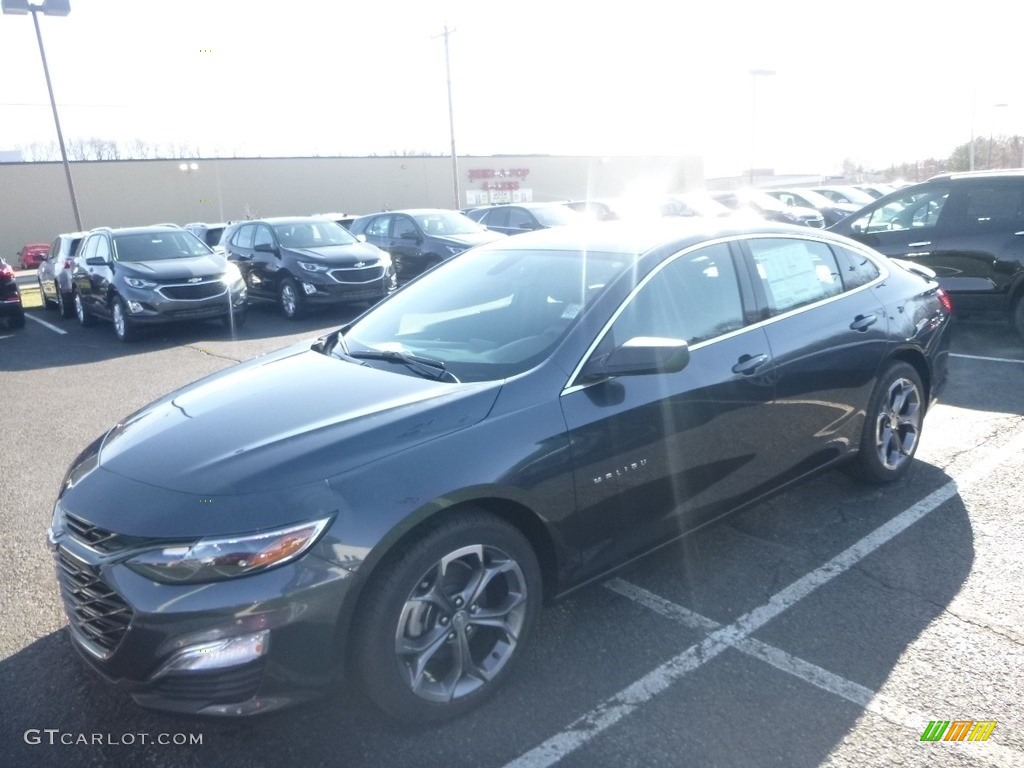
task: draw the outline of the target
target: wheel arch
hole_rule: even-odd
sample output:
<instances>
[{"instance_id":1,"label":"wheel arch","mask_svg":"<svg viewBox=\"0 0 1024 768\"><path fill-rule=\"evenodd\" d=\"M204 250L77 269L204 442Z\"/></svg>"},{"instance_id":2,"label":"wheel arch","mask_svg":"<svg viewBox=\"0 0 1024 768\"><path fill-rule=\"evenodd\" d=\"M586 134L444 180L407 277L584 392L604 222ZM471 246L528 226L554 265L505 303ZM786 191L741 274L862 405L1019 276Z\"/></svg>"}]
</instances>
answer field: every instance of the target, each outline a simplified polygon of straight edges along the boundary
<instances>
[{"instance_id":1,"label":"wheel arch","mask_svg":"<svg viewBox=\"0 0 1024 768\"><path fill-rule=\"evenodd\" d=\"M924 354L919 350L914 348L904 348L896 351L890 358L888 362L903 362L912 366L918 374L924 388L924 401L927 405L931 400L932 378L931 368L926 359Z\"/></svg>"}]
</instances>

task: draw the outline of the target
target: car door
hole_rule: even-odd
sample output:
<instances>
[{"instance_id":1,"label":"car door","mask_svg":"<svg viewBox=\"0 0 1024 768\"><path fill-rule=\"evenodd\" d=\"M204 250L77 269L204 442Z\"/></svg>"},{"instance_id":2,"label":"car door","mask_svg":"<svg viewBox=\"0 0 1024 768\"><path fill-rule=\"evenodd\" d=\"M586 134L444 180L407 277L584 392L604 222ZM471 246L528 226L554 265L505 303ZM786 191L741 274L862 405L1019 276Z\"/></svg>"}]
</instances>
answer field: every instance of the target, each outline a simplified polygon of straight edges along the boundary
<instances>
[{"instance_id":1,"label":"car door","mask_svg":"<svg viewBox=\"0 0 1024 768\"><path fill-rule=\"evenodd\" d=\"M254 226L251 264L251 277L252 283L256 290L266 295L276 294L276 288L277 274L281 268L282 256L280 250L280 244L268 224L260 223Z\"/></svg>"},{"instance_id":2,"label":"car door","mask_svg":"<svg viewBox=\"0 0 1024 768\"><path fill-rule=\"evenodd\" d=\"M544 227L529 210L516 206L508 207L508 212L507 233L514 234L537 230Z\"/></svg>"},{"instance_id":3,"label":"car door","mask_svg":"<svg viewBox=\"0 0 1024 768\"><path fill-rule=\"evenodd\" d=\"M508 225L509 211L508 207L497 207L485 211L479 221L484 226L491 230L506 234L514 234Z\"/></svg>"},{"instance_id":4,"label":"car door","mask_svg":"<svg viewBox=\"0 0 1024 768\"><path fill-rule=\"evenodd\" d=\"M883 199L864 209L862 213L851 221L842 221L836 231L849 236L889 256L918 261L927 265L938 244L943 209L950 193L950 185L943 182L908 190L902 195Z\"/></svg>"},{"instance_id":5,"label":"car door","mask_svg":"<svg viewBox=\"0 0 1024 768\"><path fill-rule=\"evenodd\" d=\"M765 480L760 471L759 454L772 450L775 437L762 428L775 393L771 352L763 327L751 327L753 300L749 279L729 244L721 243L679 253L646 279L625 304L588 356L600 356L633 337L685 338L690 346L690 363L678 373L623 376L584 386L570 384L560 398L571 441L578 510L571 535L584 543L581 566L586 570L600 569L646 550L656 541L691 529L748 499Z\"/></svg>"},{"instance_id":6,"label":"car door","mask_svg":"<svg viewBox=\"0 0 1024 768\"><path fill-rule=\"evenodd\" d=\"M395 214L392 218L391 230L387 249L391 254L398 274L403 278L415 275L423 271L424 265L423 251L422 246L425 239L411 216L403 214Z\"/></svg>"},{"instance_id":7,"label":"car door","mask_svg":"<svg viewBox=\"0 0 1024 768\"><path fill-rule=\"evenodd\" d=\"M791 237L760 237L742 240L758 301L768 319L764 326L774 364L776 395L771 422L784 435L765 456L765 471L773 477L792 479L840 457L860 439L863 415L890 342L885 308L868 286L881 273L865 254L855 254L820 241Z\"/></svg>"},{"instance_id":8,"label":"car door","mask_svg":"<svg viewBox=\"0 0 1024 768\"><path fill-rule=\"evenodd\" d=\"M110 239L106 234L101 233L95 236L96 247L86 258L86 270L88 274L89 292L84 296L85 304L93 314L104 316L108 315L109 311L106 299L113 286L115 265Z\"/></svg>"},{"instance_id":9,"label":"car door","mask_svg":"<svg viewBox=\"0 0 1024 768\"><path fill-rule=\"evenodd\" d=\"M262 280L256 272L256 266L253 247L256 228L256 224L244 224L228 240L226 247L228 259L239 267L245 282L250 293L257 295L266 293Z\"/></svg>"}]
</instances>

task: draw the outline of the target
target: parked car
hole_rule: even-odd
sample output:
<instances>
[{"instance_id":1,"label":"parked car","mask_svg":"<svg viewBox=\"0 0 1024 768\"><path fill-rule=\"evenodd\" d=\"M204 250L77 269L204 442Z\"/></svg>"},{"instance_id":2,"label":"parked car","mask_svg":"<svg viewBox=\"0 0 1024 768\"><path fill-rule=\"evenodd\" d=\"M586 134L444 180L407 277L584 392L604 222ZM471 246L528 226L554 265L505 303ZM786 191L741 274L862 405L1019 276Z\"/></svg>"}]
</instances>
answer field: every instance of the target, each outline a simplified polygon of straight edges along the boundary
<instances>
[{"instance_id":1,"label":"parked car","mask_svg":"<svg viewBox=\"0 0 1024 768\"><path fill-rule=\"evenodd\" d=\"M359 684L382 710L401 720L431 722L464 713L495 692L525 653L543 598L560 596L662 545L821 470L847 462L867 482L895 483L911 468L926 413L946 381L948 301L937 284L848 239L808 228L761 223L746 229L731 218L671 220L651 228L613 222L590 228L553 228L485 244L439 265L339 330L235 366L176 391L120 421L74 460L60 488L49 533L73 645L87 662L147 706L192 713L242 715L272 710L337 686Z\"/></svg>"},{"instance_id":2,"label":"parked car","mask_svg":"<svg viewBox=\"0 0 1024 768\"><path fill-rule=\"evenodd\" d=\"M363 236L366 241L391 254L399 281L407 281L447 259L474 246L503 238L503 234L490 231L460 212L441 209L409 209L383 212L360 217L351 223L350 230L354 236Z\"/></svg>"},{"instance_id":3,"label":"parked car","mask_svg":"<svg viewBox=\"0 0 1024 768\"><path fill-rule=\"evenodd\" d=\"M814 209L800 206L787 206L764 191L747 189L742 190L713 192L710 194L714 199L732 210L752 212L767 221L795 224L815 228L825 228L824 219L821 213Z\"/></svg>"},{"instance_id":4,"label":"parked car","mask_svg":"<svg viewBox=\"0 0 1024 768\"><path fill-rule=\"evenodd\" d=\"M59 309L61 317L66 319L74 316L73 289L74 257L88 232L76 232L58 235L50 245L47 258L40 264L37 273L37 283L44 308L48 309L55 306Z\"/></svg>"},{"instance_id":5,"label":"parked car","mask_svg":"<svg viewBox=\"0 0 1024 768\"><path fill-rule=\"evenodd\" d=\"M923 265L936 273L940 284L953 296L958 313L996 314L1008 319L1024 338L1024 171L997 171L940 175L921 183L902 188L877 200L859 213L835 226L835 231L858 240L886 254Z\"/></svg>"},{"instance_id":6,"label":"parked car","mask_svg":"<svg viewBox=\"0 0 1024 768\"><path fill-rule=\"evenodd\" d=\"M75 256L73 279L73 302L78 321L82 326L91 326L100 318L111 320L116 336L122 341L135 340L141 327L197 319L221 319L230 326L240 327L246 320L246 290L239 270L192 234L178 226L152 226L120 229L100 228L90 231Z\"/></svg>"},{"instance_id":7,"label":"parked car","mask_svg":"<svg viewBox=\"0 0 1024 768\"><path fill-rule=\"evenodd\" d=\"M882 183L872 183L868 184L857 184L852 186L856 189L866 193L873 198L877 199L898 189L895 185Z\"/></svg>"},{"instance_id":8,"label":"parked car","mask_svg":"<svg viewBox=\"0 0 1024 768\"><path fill-rule=\"evenodd\" d=\"M25 326L25 314L20 291L13 268L0 256L0 317L4 318L10 328L20 328Z\"/></svg>"},{"instance_id":9,"label":"parked car","mask_svg":"<svg viewBox=\"0 0 1024 768\"><path fill-rule=\"evenodd\" d=\"M840 203L854 205L860 208L874 201L875 198L867 192L858 189L850 185L833 185L829 186L818 186L811 189L836 203Z\"/></svg>"},{"instance_id":10,"label":"parked car","mask_svg":"<svg viewBox=\"0 0 1024 768\"><path fill-rule=\"evenodd\" d=\"M812 190L806 189L772 189L764 191L786 205L813 209L821 213L826 227L837 223L847 216L859 210L861 206L844 203L837 203Z\"/></svg>"},{"instance_id":11,"label":"parked car","mask_svg":"<svg viewBox=\"0 0 1024 768\"><path fill-rule=\"evenodd\" d=\"M338 212L330 213L317 214L318 216L332 220L346 229L350 229L353 222L360 217L360 214L354 214Z\"/></svg>"},{"instance_id":12,"label":"parked car","mask_svg":"<svg viewBox=\"0 0 1024 768\"><path fill-rule=\"evenodd\" d=\"M636 220L648 220L672 216L723 216L732 214L731 210L706 194L697 192L690 192L651 197L626 197L596 198L564 202L565 206L595 221Z\"/></svg>"},{"instance_id":13,"label":"parked car","mask_svg":"<svg viewBox=\"0 0 1024 768\"><path fill-rule=\"evenodd\" d=\"M49 248L49 244L45 243L30 243L23 246L17 255L20 269L35 269L47 256Z\"/></svg>"},{"instance_id":14,"label":"parked car","mask_svg":"<svg viewBox=\"0 0 1024 768\"><path fill-rule=\"evenodd\" d=\"M225 230L230 224L230 222L215 223L211 224L202 222L194 222L185 225L185 229L193 233L208 246L215 251L221 248L220 241Z\"/></svg>"},{"instance_id":15,"label":"parked car","mask_svg":"<svg viewBox=\"0 0 1024 768\"><path fill-rule=\"evenodd\" d=\"M523 203L486 206L472 209L466 212L467 216L491 230L508 235L513 235L545 228L570 225L583 222L587 220L577 212L567 208L564 204L555 202Z\"/></svg>"},{"instance_id":16,"label":"parked car","mask_svg":"<svg viewBox=\"0 0 1024 768\"><path fill-rule=\"evenodd\" d=\"M230 229L224 244L229 259L238 265L241 270L251 298L276 301L285 317L296 320L312 307L357 302L377 302L396 288L395 268L388 253L369 243L361 242L335 222L319 217L290 217L246 221Z\"/></svg>"}]
</instances>

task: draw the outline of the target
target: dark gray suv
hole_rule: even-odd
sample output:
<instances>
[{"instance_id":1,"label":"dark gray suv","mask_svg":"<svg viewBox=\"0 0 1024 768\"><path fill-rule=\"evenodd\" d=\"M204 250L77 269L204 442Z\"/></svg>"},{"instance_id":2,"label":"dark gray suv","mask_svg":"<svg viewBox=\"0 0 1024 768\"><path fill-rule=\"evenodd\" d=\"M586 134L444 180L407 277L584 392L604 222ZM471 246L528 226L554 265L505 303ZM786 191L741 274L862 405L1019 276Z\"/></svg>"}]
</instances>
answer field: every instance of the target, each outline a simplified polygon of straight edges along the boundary
<instances>
[{"instance_id":1,"label":"dark gray suv","mask_svg":"<svg viewBox=\"0 0 1024 768\"><path fill-rule=\"evenodd\" d=\"M245 322L247 293L239 270L224 257L215 253L194 235L178 227L161 225L157 226L117 229L101 228L90 232L79 248L73 272L73 305L80 324L91 327L98 318L111 319L117 337L123 341L134 340L141 326L196 319L220 319L237 328Z\"/></svg>"},{"instance_id":2,"label":"dark gray suv","mask_svg":"<svg viewBox=\"0 0 1024 768\"><path fill-rule=\"evenodd\" d=\"M953 298L958 314L993 313L1007 317L1020 335L1024 337L1024 171L1006 171L944 174L886 195L865 207L857 214L831 227L832 231L851 237L887 255L923 265L936 273L940 284Z\"/></svg>"}]
</instances>

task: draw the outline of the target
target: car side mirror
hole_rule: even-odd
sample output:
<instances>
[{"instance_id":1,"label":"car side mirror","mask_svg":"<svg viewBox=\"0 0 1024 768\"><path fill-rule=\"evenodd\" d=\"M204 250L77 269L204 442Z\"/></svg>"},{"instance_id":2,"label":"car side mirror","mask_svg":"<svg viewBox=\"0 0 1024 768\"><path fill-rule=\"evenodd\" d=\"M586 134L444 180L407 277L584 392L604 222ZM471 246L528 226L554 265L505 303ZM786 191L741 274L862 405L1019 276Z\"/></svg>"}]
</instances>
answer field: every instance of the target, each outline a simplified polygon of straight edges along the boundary
<instances>
[{"instance_id":1,"label":"car side mirror","mask_svg":"<svg viewBox=\"0 0 1024 768\"><path fill-rule=\"evenodd\" d=\"M367 242L367 238L365 234L361 233L356 235L355 234L355 239L360 242L364 242L363 243Z\"/></svg>"},{"instance_id":2,"label":"car side mirror","mask_svg":"<svg viewBox=\"0 0 1024 768\"><path fill-rule=\"evenodd\" d=\"M277 248L273 244L267 243L261 243L254 246L253 250L257 252L268 253L273 254L277 254Z\"/></svg>"},{"instance_id":3,"label":"car side mirror","mask_svg":"<svg viewBox=\"0 0 1024 768\"><path fill-rule=\"evenodd\" d=\"M100 257L91 257L86 259L86 264L89 266L112 266L113 262L108 261Z\"/></svg>"},{"instance_id":4,"label":"car side mirror","mask_svg":"<svg viewBox=\"0 0 1024 768\"><path fill-rule=\"evenodd\" d=\"M654 337L633 337L607 354L590 358L581 370L578 380L581 384L618 376L628 376L678 372L688 365L690 357L687 341L679 339Z\"/></svg>"}]
</instances>

